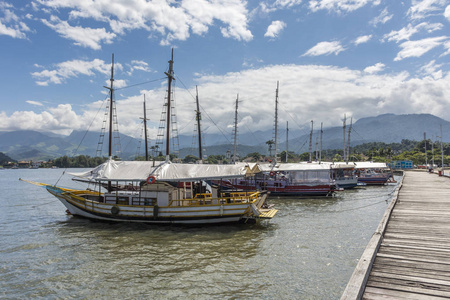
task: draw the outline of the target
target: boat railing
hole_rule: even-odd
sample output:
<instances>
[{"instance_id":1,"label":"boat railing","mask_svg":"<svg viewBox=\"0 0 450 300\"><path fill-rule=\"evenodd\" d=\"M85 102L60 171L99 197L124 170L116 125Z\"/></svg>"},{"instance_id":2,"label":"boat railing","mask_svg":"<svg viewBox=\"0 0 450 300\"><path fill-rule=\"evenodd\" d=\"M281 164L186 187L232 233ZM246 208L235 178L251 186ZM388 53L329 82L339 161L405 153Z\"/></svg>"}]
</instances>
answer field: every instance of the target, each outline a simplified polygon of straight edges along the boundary
<instances>
[{"instance_id":1,"label":"boat railing","mask_svg":"<svg viewBox=\"0 0 450 300\"><path fill-rule=\"evenodd\" d=\"M188 199L177 199L170 201L169 206L200 206L211 205L232 204L251 203L257 200L259 196L260 192L225 192L220 194L220 196L216 198L212 198L212 193L200 193L195 195L194 198Z\"/></svg>"}]
</instances>

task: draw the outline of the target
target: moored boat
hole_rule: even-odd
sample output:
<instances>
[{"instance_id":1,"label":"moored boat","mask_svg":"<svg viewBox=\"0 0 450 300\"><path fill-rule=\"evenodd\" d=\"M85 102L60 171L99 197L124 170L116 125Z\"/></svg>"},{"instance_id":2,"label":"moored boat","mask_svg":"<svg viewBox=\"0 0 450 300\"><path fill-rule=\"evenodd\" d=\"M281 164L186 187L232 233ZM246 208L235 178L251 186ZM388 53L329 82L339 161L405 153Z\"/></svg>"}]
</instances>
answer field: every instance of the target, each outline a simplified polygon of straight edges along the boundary
<instances>
[{"instance_id":1,"label":"moored boat","mask_svg":"<svg viewBox=\"0 0 450 300\"><path fill-rule=\"evenodd\" d=\"M48 184L26 181L44 187L64 204L71 215L105 221L132 222L162 224L208 224L238 222L254 222L270 219L277 213L277 209L269 208L266 203L267 193L258 191L232 192L221 192L216 188L207 186L204 180L225 180L245 176L248 170L245 166L229 165L177 164L169 162L169 143L166 144L166 161L155 166L154 162L148 161L114 161L111 157L111 122L110 125L109 160L97 167L86 172L70 174L81 180L96 184L96 188L79 190L59 187ZM169 70L166 74L168 78L167 117L167 128L170 126L170 110L171 82L173 78L173 50L172 58L169 62ZM113 84L113 67L112 65L110 93L111 108L110 119L112 114ZM169 134L167 129L167 139Z\"/></svg>"},{"instance_id":2,"label":"moored boat","mask_svg":"<svg viewBox=\"0 0 450 300\"><path fill-rule=\"evenodd\" d=\"M223 182L214 181L213 184L220 186L225 189L230 190L240 190L244 191L259 190L268 191L271 195L278 196L330 196L335 190L335 185L330 176L330 166L327 164L305 163L282 163L274 165L270 164L262 164L256 163L252 169L253 176L237 179L221 181Z\"/></svg>"},{"instance_id":3,"label":"moored boat","mask_svg":"<svg viewBox=\"0 0 450 300\"><path fill-rule=\"evenodd\" d=\"M358 183L362 183L368 185L383 185L389 182L396 182L393 178L392 170L388 167L386 163L366 162L355 162L355 172L358 178Z\"/></svg>"}]
</instances>

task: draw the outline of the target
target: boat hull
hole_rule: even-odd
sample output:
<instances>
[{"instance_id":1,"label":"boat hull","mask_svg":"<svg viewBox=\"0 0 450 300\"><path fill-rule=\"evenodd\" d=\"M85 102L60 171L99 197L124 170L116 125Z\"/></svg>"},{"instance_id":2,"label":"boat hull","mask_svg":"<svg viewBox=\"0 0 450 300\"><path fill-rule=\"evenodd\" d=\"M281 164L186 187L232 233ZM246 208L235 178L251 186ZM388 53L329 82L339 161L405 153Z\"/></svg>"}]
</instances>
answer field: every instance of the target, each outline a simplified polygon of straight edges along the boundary
<instances>
[{"instance_id":1,"label":"boat hull","mask_svg":"<svg viewBox=\"0 0 450 300\"><path fill-rule=\"evenodd\" d=\"M254 215L254 211L261 212L255 203L226 203L219 205L170 206L163 207L153 206L139 206L102 203L85 199L64 191L58 188L47 186L47 190L62 202L71 215L104 221L161 224L201 224L224 223L251 222L255 222L262 219L270 219L265 217L268 214ZM271 210L273 216L277 211Z\"/></svg>"},{"instance_id":2,"label":"boat hull","mask_svg":"<svg viewBox=\"0 0 450 300\"><path fill-rule=\"evenodd\" d=\"M270 196L298 196L302 197L313 196L327 196L332 194L335 190L334 185L325 184L309 185L287 185L276 187L269 183L265 185L261 184L257 186L250 184L240 184L229 181L212 181L211 183L215 185L219 186L224 190L233 190L252 191L260 189L270 192Z\"/></svg>"}]
</instances>

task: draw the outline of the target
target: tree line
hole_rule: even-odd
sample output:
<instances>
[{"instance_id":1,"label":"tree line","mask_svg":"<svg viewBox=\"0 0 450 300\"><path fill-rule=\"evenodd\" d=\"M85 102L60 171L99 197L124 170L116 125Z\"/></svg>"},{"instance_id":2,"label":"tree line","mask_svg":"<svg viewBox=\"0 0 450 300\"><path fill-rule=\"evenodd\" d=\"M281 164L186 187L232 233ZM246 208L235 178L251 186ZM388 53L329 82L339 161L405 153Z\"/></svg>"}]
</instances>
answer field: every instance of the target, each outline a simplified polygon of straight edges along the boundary
<instances>
[{"instance_id":1,"label":"tree line","mask_svg":"<svg viewBox=\"0 0 450 300\"><path fill-rule=\"evenodd\" d=\"M366 161L389 162L397 160L412 160L414 165L421 165L430 164L434 162L436 166L441 166L443 157L444 165L450 164L450 143L442 143L430 140L414 141L404 139L399 143L370 142L351 147L350 156L350 161ZM98 166L107 160L107 157L91 157L87 155L80 155L75 157L63 156L47 162L40 167L79 168L88 168ZM318 160L320 155L322 161L343 161L343 149L322 150L320 154L316 152L311 153L311 160L314 161ZM310 157L310 152L299 153L282 151L278 156L278 161L285 162L291 162L309 161ZM240 161L255 162L273 161L273 157L261 154L258 152L252 152L241 158ZM232 162L229 156L223 155L210 155L202 162L210 164L227 164ZM175 155L171 154L170 161L177 161L185 163L194 163L198 162L199 158L193 155L188 155L179 160ZM159 153L157 157L150 157L151 160L164 161L166 157ZM0 152L0 158L7 160L12 159ZM141 156L134 159L136 160L146 160ZM118 156L113 159L119 160Z\"/></svg>"}]
</instances>

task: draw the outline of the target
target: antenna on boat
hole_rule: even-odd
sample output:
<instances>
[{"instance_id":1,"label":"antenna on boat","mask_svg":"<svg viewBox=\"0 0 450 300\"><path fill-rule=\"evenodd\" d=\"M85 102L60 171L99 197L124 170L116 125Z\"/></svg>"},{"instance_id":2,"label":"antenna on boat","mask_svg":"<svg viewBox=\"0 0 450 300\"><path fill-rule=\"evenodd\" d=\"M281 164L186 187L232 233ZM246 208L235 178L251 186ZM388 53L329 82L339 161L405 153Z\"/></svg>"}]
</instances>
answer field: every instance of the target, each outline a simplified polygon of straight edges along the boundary
<instances>
[{"instance_id":1,"label":"antenna on boat","mask_svg":"<svg viewBox=\"0 0 450 300\"><path fill-rule=\"evenodd\" d=\"M197 109L196 113L197 127L198 135L199 151L199 155L200 163L202 163L203 154L202 153L202 146L201 131L201 127L200 123L201 119L201 114L199 105L198 88L196 85L196 101Z\"/></svg>"},{"instance_id":2,"label":"antenna on boat","mask_svg":"<svg viewBox=\"0 0 450 300\"><path fill-rule=\"evenodd\" d=\"M168 78L168 87L167 108L167 118L166 123L167 121L166 136L166 161L170 161L170 151L169 147L170 137L170 133L171 113L171 90L172 80L174 80L175 79L173 75L174 74L173 69L173 62L174 64L173 57L173 47L172 50L171 59L169 62L169 68L168 72L164 72Z\"/></svg>"}]
</instances>

